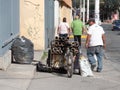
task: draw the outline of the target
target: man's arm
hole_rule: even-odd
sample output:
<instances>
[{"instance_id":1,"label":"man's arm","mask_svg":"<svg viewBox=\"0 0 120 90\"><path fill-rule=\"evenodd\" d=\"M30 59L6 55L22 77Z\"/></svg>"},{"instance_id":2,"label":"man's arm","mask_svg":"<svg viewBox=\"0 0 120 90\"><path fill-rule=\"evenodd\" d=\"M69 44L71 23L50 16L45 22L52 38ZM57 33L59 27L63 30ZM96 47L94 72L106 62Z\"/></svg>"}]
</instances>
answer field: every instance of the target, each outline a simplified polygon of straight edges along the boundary
<instances>
[{"instance_id":1,"label":"man's arm","mask_svg":"<svg viewBox=\"0 0 120 90\"><path fill-rule=\"evenodd\" d=\"M59 36L60 31L59 30L59 26L57 29L57 33Z\"/></svg>"},{"instance_id":2,"label":"man's arm","mask_svg":"<svg viewBox=\"0 0 120 90\"><path fill-rule=\"evenodd\" d=\"M71 26L71 30L73 34L73 22L75 21L72 21Z\"/></svg>"},{"instance_id":3,"label":"man's arm","mask_svg":"<svg viewBox=\"0 0 120 90\"><path fill-rule=\"evenodd\" d=\"M82 29L82 34L86 34L87 32L87 30L85 26L83 26Z\"/></svg>"},{"instance_id":4,"label":"man's arm","mask_svg":"<svg viewBox=\"0 0 120 90\"><path fill-rule=\"evenodd\" d=\"M89 34L87 34L87 36L85 46L87 49L89 47L90 39L91 35Z\"/></svg>"},{"instance_id":5,"label":"man's arm","mask_svg":"<svg viewBox=\"0 0 120 90\"><path fill-rule=\"evenodd\" d=\"M105 50L106 48L106 39L105 34L102 34L103 46Z\"/></svg>"},{"instance_id":6,"label":"man's arm","mask_svg":"<svg viewBox=\"0 0 120 90\"><path fill-rule=\"evenodd\" d=\"M68 36L70 36L71 30L72 29L68 28Z\"/></svg>"}]
</instances>

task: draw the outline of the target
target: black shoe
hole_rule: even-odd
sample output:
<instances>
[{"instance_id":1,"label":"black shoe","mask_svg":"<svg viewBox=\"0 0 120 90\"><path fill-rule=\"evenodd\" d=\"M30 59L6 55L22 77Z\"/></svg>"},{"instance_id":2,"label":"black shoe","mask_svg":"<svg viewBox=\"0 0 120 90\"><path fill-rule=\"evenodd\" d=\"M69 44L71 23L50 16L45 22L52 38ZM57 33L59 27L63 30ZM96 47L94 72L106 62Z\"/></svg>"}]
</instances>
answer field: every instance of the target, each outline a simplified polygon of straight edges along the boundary
<instances>
[{"instance_id":1,"label":"black shoe","mask_svg":"<svg viewBox=\"0 0 120 90\"><path fill-rule=\"evenodd\" d=\"M97 72L101 72L101 70L97 69Z\"/></svg>"},{"instance_id":2,"label":"black shoe","mask_svg":"<svg viewBox=\"0 0 120 90\"><path fill-rule=\"evenodd\" d=\"M91 70L93 71L96 66L97 65L91 65Z\"/></svg>"}]
</instances>

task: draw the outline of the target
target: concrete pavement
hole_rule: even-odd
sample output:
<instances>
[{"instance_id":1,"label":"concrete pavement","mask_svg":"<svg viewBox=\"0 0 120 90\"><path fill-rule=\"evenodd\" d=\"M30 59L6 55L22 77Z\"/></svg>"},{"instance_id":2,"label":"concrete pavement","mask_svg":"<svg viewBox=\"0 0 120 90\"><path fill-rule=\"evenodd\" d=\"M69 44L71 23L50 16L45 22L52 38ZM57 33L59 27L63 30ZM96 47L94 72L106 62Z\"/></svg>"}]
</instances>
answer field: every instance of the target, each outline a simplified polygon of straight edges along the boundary
<instances>
[{"instance_id":1,"label":"concrete pavement","mask_svg":"<svg viewBox=\"0 0 120 90\"><path fill-rule=\"evenodd\" d=\"M31 81L34 76L35 70L36 72L36 68L35 64L39 61L40 61L41 57L42 57L43 51L35 51L34 58L34 60L32 64L17 64L13 63L10 65L6 71L2 71L1 69L0 74L0 90L27 90L27 87L28 89L30 82L31 84Z\"/></svg>"},{"instance_id":2,"label":"concrete pavement","mask_svg":"<svg viewBox=\"0 0 120 90\"><path fill-rule=\"evenodd\" d=\"M51 73L47 73L39 72L35 73L35 77L33 78L31 83L30 84L28 88L28 90L119 90L120 88L120 74L119 70L116 69L116 63L111 62L109 59L104 59L103 61L104 67L102 72L100 73L94 71L94 73L93 71L94 77L84 77L77 75L74 74L72 78L67 78L66 74L61 75L63 74ZM82 49L83 53L84 52L83 54L85 54L85 49ZM108 54L108 58L110 58L109 56Z\"/></svg>"}]
</instances>

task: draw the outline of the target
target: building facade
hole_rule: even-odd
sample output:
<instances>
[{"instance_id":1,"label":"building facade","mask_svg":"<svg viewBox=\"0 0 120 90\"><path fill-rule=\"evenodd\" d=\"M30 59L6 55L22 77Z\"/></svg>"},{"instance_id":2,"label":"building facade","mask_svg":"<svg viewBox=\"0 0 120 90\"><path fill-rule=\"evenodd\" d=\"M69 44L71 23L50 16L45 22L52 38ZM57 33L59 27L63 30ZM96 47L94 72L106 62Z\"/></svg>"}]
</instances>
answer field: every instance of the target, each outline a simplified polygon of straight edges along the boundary
<instances>
[{"instance_id":1,"label":"building facade","mask_svg":"<svg viewBox=\"0 0 120 90\"><path fill-rule=\"evenodd\" d=\"M72 12L71 8L72 6L72 1L70 0L20 0L20 34L21 36L25 36L31 40L34 44L34 49L37 50L44 50L44 49L49 47L50 45L51 39L52 41L55 35L55 31L57 27L59 22L61 21L63 17L67 17L67 19L69 23L71 22Z\"/></svg>"},{"instance_id":2,"label":"building facade","mask_svg":"<svg viewBox=\"0 0 120 90\"><path fill-rule=\"evenodd\" d=\"M49 47L50 47L50 42L54 39L55 35L55 30L58 26L59 22L61 21L63 17L67 17L68 22L71 22L71 0L0 0L0 32L1 30L0 36L1 40L0 41L0 69L5 69L10 65L11 61L11 53L10 51L11 45L15 38L20 36L24 36L32 41L34 45L34 50L43 50ZM56 7L56 3L57 1L57 5ZM56 12L57 10L57 14Z\"/></svg>"},{"instance_id":3,"label":"building facade","mask_svg":"<svg viewBox=\"0 0 120 90\"><path fill-rule=\"evenodd\" d=\"M29 39L34 43L34 48L35 50L42 49L44 48L45 44L44 40L45 34L44 30L45 28L45 24L44 26L45 21L44 12L44 0L20 0L20 35L23 36L24 36Z\"/></svg>"},{"instance_id":4,"label":"building facade","mask_svg":"<svg viewBox=\"0 0 120 90\"><path fill-rule=\"evenodd\" d=\"M11 50L10 52L11 45L14 39L19 36L19 0L0 0L0 69L4 69L4 70L10 65L11 61Z\"/></svg>"},{"instance_id":5,"label":"building facade","mask_svg":"<svg viewBox=\"0 0 120 90\"><path fill-rule=\"evenodd\" d=\"M72 20L72 0L55 0L55 5L54 3L55 10L54 15L55 13L54 19L55 17L55 26L54 24L55 28L55 34L57 37L57 30L58 24L62 21L63 17L66 17L67 19L68 24L70 25L70 24Z\"/></svg>"},{"instance_id":6,"label":"building facade","mask_svg":"<svg viewBox=\"0 0 120 90\"><path fill-rule=\"evenodd\" d=\"M69 24L71 23L72 17L72 0L60 0L60 20L62 20L64 16L65 17L66 17Z\"/></svg>"}]
</instances>

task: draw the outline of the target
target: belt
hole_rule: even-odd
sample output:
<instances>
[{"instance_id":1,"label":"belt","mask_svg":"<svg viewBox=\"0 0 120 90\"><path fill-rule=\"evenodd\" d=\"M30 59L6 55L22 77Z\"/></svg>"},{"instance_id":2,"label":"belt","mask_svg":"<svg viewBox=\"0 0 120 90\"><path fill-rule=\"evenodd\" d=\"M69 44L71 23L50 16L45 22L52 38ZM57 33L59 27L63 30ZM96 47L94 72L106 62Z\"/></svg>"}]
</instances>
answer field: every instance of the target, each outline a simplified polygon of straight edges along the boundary
<instances>
[{"instance_id":1,"label":"belt","mask_svg":"<svg viewBox=\"0 0 120 90\"><path fill-rule=\"evenodd\" d=\"M96 46L89 46L92 47L104 47L102 45L98 45Z\"/></svg>"}]
</instances>

